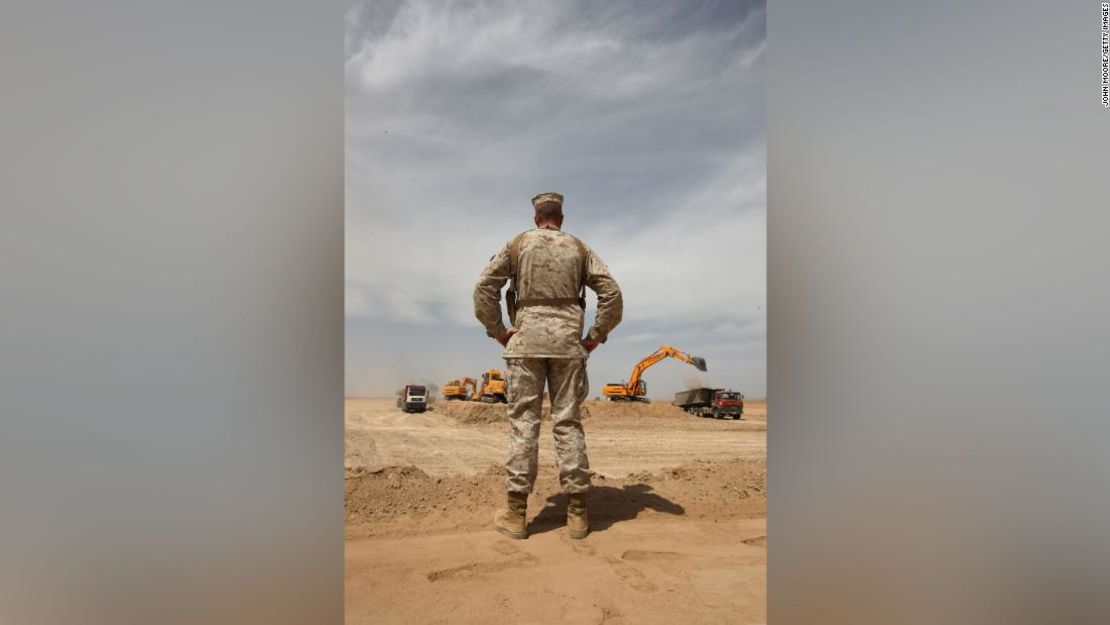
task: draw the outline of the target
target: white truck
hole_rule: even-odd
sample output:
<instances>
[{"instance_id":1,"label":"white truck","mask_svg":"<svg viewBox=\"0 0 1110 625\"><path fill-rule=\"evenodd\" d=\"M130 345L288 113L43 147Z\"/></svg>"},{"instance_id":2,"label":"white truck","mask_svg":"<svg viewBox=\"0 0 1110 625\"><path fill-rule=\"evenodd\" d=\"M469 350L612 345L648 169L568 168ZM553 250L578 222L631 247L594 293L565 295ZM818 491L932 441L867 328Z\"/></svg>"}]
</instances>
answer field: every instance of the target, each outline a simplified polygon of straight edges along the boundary
<instances>
[{"instance_id":1,"label":"white truck","mask_svg":"<svg viewBox=\"0 0 1110 625\"><path fill-rule=\"evenodd\" d=\"M397 394L396 406L404 412L409 413L415 412L420 413L425 412L427 408L427 388L423 385L405 385Z\"/></svg>"}]
</instances>

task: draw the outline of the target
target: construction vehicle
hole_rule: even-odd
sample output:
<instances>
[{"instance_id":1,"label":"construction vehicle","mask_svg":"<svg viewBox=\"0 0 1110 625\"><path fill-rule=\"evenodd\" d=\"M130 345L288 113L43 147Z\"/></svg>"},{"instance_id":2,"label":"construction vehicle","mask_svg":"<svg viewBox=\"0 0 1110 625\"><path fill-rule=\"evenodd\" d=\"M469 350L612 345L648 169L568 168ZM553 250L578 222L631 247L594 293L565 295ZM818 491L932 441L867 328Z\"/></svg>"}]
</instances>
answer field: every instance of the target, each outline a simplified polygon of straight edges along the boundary
<instances>
[{"instance_id":1,"label":"construction vehicle","mask_svg":"<svg viewBox=\"0 0 1110 625\"><path fill-rule=\"evenodd\" d=\"M502 371L498 369L492 369L482 374L481 384L475 392L472 398L475 401L479 401L485 403L507 403L506 392L506 385Z\"/></svg>"},{"instance_id":2,"label":"construction vehicle","mask_svg":"<svg viewBox=\"0 0 1110 625\"><path fill-rule=\"evenodd\" d=\"M476 394L477 388L477 382L474 378L464 377L465 378L451 380L441 388L441 393L445 400L469 400Z\"/></svg>"},{"instance_id":3,"label":"construction vehicle","mask_svg":"<svg viewBox=\"0 0 1110 625\"><path fill-rule=\"evenodd\" d=\"M396 406L404 412L409 413L414 412L423 413L427 408L427 390L425 386L421 385L405 385L397 394Z\"/></svg>"},{"instance_id":4,"label":"construction vehicle","mask_svg":"<svg viewBox=\"0 0 1110 625\"><path fill-rule=\"evenodd\" d=\"M703 417L721 418L730 417L737 420L742 419L743 407L743 395L730 389L712 388L696 388L676 393L674 397L674 404L689 413Z\"/></svg>"},{"instance_id":5,"label":"construction vehicle","mask_svg":"<svg viewBox=\"0 0 1110 625\"><path fill-rule=\"evenodd\" d=\"M668 345L663 345L659 349L636 364L627 383L623 382L605 384L601 393L611 401L648 401L646 397L647 391L646 383L642 378L643 371L666 358L671 357L694 366L699 370L703 372L707 371L706 360L702 358L686 354Z\"/></svg>"}]
</instances>

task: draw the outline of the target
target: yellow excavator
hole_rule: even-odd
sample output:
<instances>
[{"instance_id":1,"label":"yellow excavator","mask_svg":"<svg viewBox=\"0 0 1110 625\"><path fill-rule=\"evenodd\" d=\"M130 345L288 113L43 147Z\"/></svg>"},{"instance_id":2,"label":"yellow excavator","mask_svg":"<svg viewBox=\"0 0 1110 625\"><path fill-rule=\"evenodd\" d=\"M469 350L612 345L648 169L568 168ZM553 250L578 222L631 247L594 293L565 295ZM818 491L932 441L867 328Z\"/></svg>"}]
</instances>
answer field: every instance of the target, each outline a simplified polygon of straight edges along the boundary
<instances>
[{"instance_id":1,"label":"yellow excavator","mask_svg":"<svg viewBox=\"0 0 1110 625\"><path fill-rule=\"evenodd\" d=\"M498 369L492 369L482 374L481 384L476 390L472 398L473 401L478 401L486 403L507 403L506 392L506 386L502 371Z\"/></svg>"},{"instance_id":2,"label":"yellow excavator","mask_svg":"<svg viewBox=\"0 0 1110 625\"><path fill-rule=\"evenodd\" d=\"M464 377L465 378L451 380L441 387L441 392L445 400L470 400L477 391L477 382L474 378Z\"/></svg>"},{"instance_id":3,"label":"yellow excavator","mask_svg":"<svg viewBox=\"0 0 1110 625\"><path fill-rule=\"evenodd\" d=\"M611 401L646 401L646 383L642 378L643 371L666 358L671 357L694 366L699 370L703 372L707 371L707 366L704 358L688 355L668 345L663 345L657 350L637 363L633 369L628 383L615 383L605 384L601 393Z\"/></svg>"}]
</instances>

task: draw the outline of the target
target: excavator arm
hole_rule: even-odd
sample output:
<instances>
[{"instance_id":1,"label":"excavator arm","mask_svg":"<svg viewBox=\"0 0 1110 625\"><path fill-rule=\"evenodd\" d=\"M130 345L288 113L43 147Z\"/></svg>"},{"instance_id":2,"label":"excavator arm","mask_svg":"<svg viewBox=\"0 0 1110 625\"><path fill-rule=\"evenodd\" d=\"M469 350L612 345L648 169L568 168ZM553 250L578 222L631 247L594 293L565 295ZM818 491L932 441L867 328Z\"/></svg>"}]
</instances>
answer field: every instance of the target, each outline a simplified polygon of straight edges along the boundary
<instances>
[{"instance_id":1,"label":"excavator arm","mask_svg":"<svg viewBox=\"0 0 1110 625\"><path fill-rule=\"evenodd\" d=\"M627 386L631 389L636 389L644 371L650 367L668 357L672 357L685 363L693 365L699 370L704 372L707 371L706 361L702 358L689 355L668 345L663 345L657 351L643 359L635 365Z\"/></svg>"},{"instance_id":2,"label":"excavator arm","mask_svg":"<svg viewBox=\"0 0 1110 625\"><path fill-rule=\"evenodd\" d=\"M692 365L703 372L707 370L706 361L702 358L689 355L668 345L663 345L657 350L637 363L633 369L631 377L627 383L615 383L605 385L602 390L602 394L612 400L642 400L642 396L646 393L642 380L642 375L645 370L664 359L670 357Z\"/></svg>"}]
</instances>

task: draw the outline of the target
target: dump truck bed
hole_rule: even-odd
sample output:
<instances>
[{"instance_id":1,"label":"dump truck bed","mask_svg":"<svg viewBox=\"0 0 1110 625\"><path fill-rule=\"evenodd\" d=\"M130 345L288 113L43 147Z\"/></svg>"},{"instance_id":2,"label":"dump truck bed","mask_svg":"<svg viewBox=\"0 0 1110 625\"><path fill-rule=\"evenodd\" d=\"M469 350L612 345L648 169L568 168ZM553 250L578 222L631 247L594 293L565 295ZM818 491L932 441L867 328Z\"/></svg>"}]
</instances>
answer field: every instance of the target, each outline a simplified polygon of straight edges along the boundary
<instances>
[{"instance_id":1,"label":"dump truck bed","mask_svg":"<svg viewBox=\"0 0 1110 625\"><path fill-rule=\"evenodd\" d=\"M697 388L679 392L675 394L674 405L682 407L707 404L712 403L715 393L722 389L712 388Z\"/></svg>"}]
</instances>

